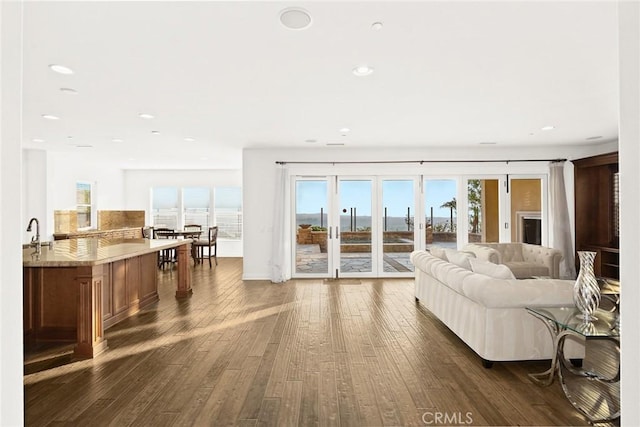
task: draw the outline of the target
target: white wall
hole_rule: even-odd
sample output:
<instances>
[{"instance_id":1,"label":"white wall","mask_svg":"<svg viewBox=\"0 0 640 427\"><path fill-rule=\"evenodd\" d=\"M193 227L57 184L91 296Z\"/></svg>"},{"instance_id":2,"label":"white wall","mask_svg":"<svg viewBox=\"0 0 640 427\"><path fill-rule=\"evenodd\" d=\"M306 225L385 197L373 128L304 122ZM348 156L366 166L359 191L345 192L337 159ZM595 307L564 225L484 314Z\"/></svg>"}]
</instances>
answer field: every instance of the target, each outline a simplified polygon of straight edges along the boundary
<instances>
[{"instance_id":1,"label":"white wall","mask_svg":"<svg viewBox=\"0 0 640 427\"><path fill-rule=\"evenodd\" d=\"M0 51L1 55L0 80L0 251L0 346L0 426L18 426L23 424L24 420L22 333L22 279L22 263L21 236L22 218L20 192L22 187L21 178L21 104L20 91L21 71L21 30L22 14L20 2L9 2L1 1L0 6Z\"/></svg>"},{"instance_id":2,"label":"white wall","mask_svg":"<svg viewBox=\"0 0 640 427\"><path fill-rule=\"evenodd\" d=\"M84 152L47 152L36 150L24 150L23 161L23 176L25 181L23 185L23 208L26 216L23 221L25 230L29 218L35 216L39 218L41 226L41 240L51 240L54 230L54 210L76 209L76 185L78 181L89 182L93 183L94 211L106 209L125 209L124 195L123 170L100 161L99 156L91 156ZM22 243L28 242L32 234L23 230Z\"/></svg>"},{"instance_id":3,"label":"white wall","mask_svg":"<svg viewBox=\"0 0 640 427\"><path fill-rule=\"evenodd\" d=\"M240 170L166 170L162 171L154 170L126 170L124 174L124 195L126 209L135 210L145 210L147 214L146 223L151 224L151 215L150 196L151 188L163 186L178 187L210 187L235 186L242 187L242 174ZM217 248L219 257L243 257L243 246L242 241L232 241L219 239Z\"/></svg>"},{"instance_id":4,"label":"white wall","mask_svg":"<svg viewBox=\"0 0 640 427\"><path fill-rule=\"evenodd\" d=\"M621 228L620 239L621 318L621 381L622 417L621 424L627 426L640 426L640 364L640 334L638 310L640 306L640 287L637 282L640 275L640 252L637 245L640 240L640 166L640 2L621 2L619 6L619 26L620 100L619 127L620 149L619 155Z\"/></svg>"},{"instance_id":5,"label":"white wall","mask_svg":"<svg viewBox=\"0 0 640 427\"><path fill-rule=\"evenodd\" d=\"M21 219L22 243L29 242L35 231L27 233L26 229L29 219L33 217L38 218L40 223L41 235L41 240L47 240L45 230L53 230L54 224L49 222L50 217L53 218L47 211L48 202L47 185L47 155L45 151L41 150L23 150L22 155L22 171L23 177L22 184L22 211L25 216Z\"/></svg>"},{"instance_id":6,"label":"white wall","mask_svg":"<svg viewBox=\"0 0 640 427\"><path fill-rule=\"evenodd\" d=\"M617 150L617 141L605 144L576 147L511 148L481 147L477 150L461 149L408 149L396 150L392 149L364 150L339 148L331 149L247 149L243 151L243 168L244 228L245 238L243 278L247 280L262 280L270 278L275 188L276 161L325 162L355 161L420 160L539 159L565 158L574 159ZM549 172L547 162L452 164L447 163L352 165L317 165L309 164L288 166L291 174L310 175L342 174L437 175L466 175L475 173L500 174L545 174ZM565 173L569 207L573 206L573 182L572 165L567 164Z\"/></svg>"}]
</instances>

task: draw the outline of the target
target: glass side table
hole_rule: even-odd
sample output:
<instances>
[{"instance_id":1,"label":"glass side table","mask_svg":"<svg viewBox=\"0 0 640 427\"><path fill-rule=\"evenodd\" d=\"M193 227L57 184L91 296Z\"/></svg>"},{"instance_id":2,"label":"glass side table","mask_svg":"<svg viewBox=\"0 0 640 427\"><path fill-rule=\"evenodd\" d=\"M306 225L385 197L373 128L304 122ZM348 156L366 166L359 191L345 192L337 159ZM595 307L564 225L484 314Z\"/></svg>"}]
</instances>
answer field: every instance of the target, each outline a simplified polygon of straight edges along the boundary
<instances>
[{"instance_id":1,"label":"glass side table","mask_svg":"<svg viewBox=\"0 0 640 427\"><path fill-rule=\"evenodd\" d=\"M549 369L541 373L529 374L530 378L539 385L548 386L553 382L556 372L563 390L570 403L593 423L613 420L620 416L620 369L619 320L618 311L597 310L595 314L597 321L585 322L576 316L581 312L574 307L533 307L526 310L546 324L554 343L554 355ZM567 338L583 343L586 351L591 350L595 356L593 361L585 359L584 363L576 363L567 359L564 354L564 346Z\"/></svg>"}]
</instances>

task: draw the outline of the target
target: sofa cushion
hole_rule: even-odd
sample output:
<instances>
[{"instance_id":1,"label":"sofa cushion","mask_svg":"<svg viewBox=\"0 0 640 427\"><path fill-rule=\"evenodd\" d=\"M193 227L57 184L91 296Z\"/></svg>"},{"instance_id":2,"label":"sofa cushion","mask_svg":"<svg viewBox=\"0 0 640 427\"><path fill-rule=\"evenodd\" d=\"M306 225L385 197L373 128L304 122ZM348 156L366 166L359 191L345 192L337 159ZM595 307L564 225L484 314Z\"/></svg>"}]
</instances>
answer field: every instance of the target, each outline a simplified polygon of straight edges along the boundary
<instances>
[{"instance_id":1,"label":"sofa cushion","mask_svg":"<svg viewBox=\"0 0 640 427\"><path fill-rule=\"evenodd\" d=\"M437 246L434 245L429 248L429 252L436 257L445 261L448 261L444 248Z\"/></svg>"},{"instance_id":2,"label":"sofa cushion","mask_svg":"<svg viewBox=\"0 0 640 427\"><path fill-rule=\"evenodd\" d=\"M471 266L471 270L476 273L482 274L493 278L500 279L514 279L516 278L508 266L500 264L496 264L478 259L472 258L468 260Z\"/></svg>"},{"instance_id":3,"label":"sofa cushion","mask_svg":"<svg viewBox=\"0 0 640 427\"><path fill-rule=\"evenodd\" d=\"M497 264L501 263L500 253L495 249L487 246L483 246L476 244L471 243L466 245L463 249L465 251L474 253L475 257L479 259L491 262Z\"/></svg>"},{"instance_id":4,"label":"sofa cushion","mask_svg":"<svg viewBox=\"0 0 640 427\"><path fill-rule=\"evenodd\" d=\"M464 269L471 270L471 266L469 260L473 256L468 252L463 252L451 249L445 249L445 253L448 261Z\"/></svg>"},{"instance_id":5,"label":"sofa cushion","mask_svg":"<svg viewBox=\"0 0 640 427\"><path fill-rule=\"evenodd\" d=\"M511 270L515 278L519 279L530 278L534 276L550 276L549 270L546 266L538 264L533 264L529 262L517 262L511 261L504 264Z\"/></svg>"},{"instance_id":6,"label":"sofa cushion","mask_svg":"<svg viewBox=\"0 0 640 427\"><path fill-rule=\"evenodd\" d=\"M483 275L473 273L463 279L462 289L465 296L488 308L519 308L541 306L572 306L574 281L555 279L499 280Z\"/></svg>"},{"instance_id":7,"label":"sofa cushion","mask_svg":"<svg viewBox=\"0 0 640 427\"><path fill-rule=\"evenodd\" d=\"M501 263L514 262L519 262L524 261L522 250L522 243L501 243L499 244L494 244L492 247L496 249L500 253Z\"/></svg>"}]
</instances>

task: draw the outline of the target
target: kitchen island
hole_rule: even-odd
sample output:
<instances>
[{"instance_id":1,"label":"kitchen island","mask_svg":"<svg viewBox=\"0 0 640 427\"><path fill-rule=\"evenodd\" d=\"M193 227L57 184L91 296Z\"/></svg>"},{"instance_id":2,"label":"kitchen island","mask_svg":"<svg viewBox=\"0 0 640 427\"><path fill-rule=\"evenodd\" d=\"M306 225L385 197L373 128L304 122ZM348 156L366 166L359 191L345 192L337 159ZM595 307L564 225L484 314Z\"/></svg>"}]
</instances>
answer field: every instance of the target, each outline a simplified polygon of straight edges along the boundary
<instances>
[{"instance_id":1,"label":"kitchen island","mask_svg":"<svg viewBox=\"0 0 640 427\"><path fill-rule=\"evenodd\" d=\"M191 295L189 257L191 240L108 239L82 238L54 242L51 246L44 245L39 255L34 248L23 248L23 272L24 336L26 344L42 341L75 341L74 356L84 358L94 357L108 348L103 331L158 300L157 279L157 263L158 251L175 248L178 262L176 298Z\"/></svg>"}]
</instances>

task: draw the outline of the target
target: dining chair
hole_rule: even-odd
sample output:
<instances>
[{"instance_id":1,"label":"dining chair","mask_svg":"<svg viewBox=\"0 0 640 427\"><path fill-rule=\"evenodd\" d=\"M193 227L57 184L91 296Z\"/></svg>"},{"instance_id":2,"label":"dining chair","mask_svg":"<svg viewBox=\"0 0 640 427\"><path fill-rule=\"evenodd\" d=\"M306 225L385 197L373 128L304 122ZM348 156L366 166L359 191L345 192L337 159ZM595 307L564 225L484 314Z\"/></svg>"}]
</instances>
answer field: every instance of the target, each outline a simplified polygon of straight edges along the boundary
<instances>
[{"instance_id":1,"label":"dining chair","mask_svg":"<svg viewBox=\"0 0 640 427\"><path fill-rule=\"evenodd\" d=\"M146 239L148 239L155 238L154 231L154 227L150 226L143 226L142 229L142 237Z\"/></svg>"},{"instance_id":2,"label":"dining chair","mask_svg":"<svg viewBox=\"0 0 640 427\"><path fill-rule=\"evenodd\" d=\"M169 249L164 249L158 252L158 267L164 269L166 264L173 265L176 261L176 253L174 247ZM171 238L175 239L177 237L174 235L162 234L165 233L172 233L175 231L172 229L163 227L161 228L153 228L153 235L154 239L167 239Z\"/></svg>"},{"instance_id":3,"label":"dining chair","mask_svg":"<svg viewBox=\"0 0 640 427\"><path fill-rule=\"evenodd\" d=\"M194 264L196 260L196 247L194 243L200 238L200 234L196 235L194 235L188 236L192 239L191 252L191 256L194 260ZM201 232L202 230L202 225L198 224L185 224L183 229L185 230L183 231Z\"/></svg>"},{"instance_id":4,"label":"dining chair","mask_svg":"<svg viewBox=\"0 0 640 427\"><path fill-rule=\"evenodd\" d=\"M211 258L213 258L216 265L218 265L217 256L217 243L218 227L214 226L208 228L207 239L203 239L194 241L193 245L195 249L194 252L194 264L202 263L206 257L208 259L210 268L212 268ZM205 249L207 250L205 255Z\"/></svg>"}]
</instances>

